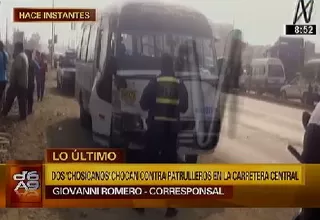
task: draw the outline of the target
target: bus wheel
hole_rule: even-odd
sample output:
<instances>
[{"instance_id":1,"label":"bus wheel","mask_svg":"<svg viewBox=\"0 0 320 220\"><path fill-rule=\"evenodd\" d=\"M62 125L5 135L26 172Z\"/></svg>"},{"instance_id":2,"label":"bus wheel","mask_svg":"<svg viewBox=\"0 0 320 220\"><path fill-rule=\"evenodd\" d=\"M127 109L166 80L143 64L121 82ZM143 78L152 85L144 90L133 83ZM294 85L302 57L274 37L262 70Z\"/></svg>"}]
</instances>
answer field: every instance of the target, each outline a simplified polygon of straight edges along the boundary
<instances>
[{"instance_id":1,"label":"bus wheel","mask_svg":"<svg viewBox=\"0 0 320 220\"><path fill-rule=\"evenodd\" d=\"M89 130L93 129L92 128L92 120L90 115L84 108L82 103L82 99L80 96L80 122L81 126Z\"/></svg>"},{"instance_id":2,"label":"bus wheel","mask_svg":"<svg viewBox=\"0 0 320 220\"><path fill-rule=\"evenodd\" d=\"M185 155L185 162L188 163L197 163L198 161L198 155Z\"/></svg>"}]
</instances>

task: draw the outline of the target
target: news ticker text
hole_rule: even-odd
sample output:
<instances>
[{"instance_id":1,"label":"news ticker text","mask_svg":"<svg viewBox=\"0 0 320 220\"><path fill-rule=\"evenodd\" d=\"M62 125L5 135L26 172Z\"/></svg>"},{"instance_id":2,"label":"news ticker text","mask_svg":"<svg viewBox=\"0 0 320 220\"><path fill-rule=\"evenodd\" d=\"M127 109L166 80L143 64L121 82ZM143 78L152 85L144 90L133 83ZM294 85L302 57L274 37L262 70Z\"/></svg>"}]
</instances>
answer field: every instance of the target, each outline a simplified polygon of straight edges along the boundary
<instances>
[{"instance_id":1,"label":"news ticker text","mask_svg":"<svg viewBox=\"0 0 320 220\"><path fill-rule=\"evenodd\" d=\"M318 198L320 194L319 186L320 180L316 178L320 166L295 164L296 165L280 164L163 164L125 164L125 155L122 150L116 149L51 149L46 152L46 161L12 161L5 165L0 165L0 175L6 177L0 184L0 207L45 207L49 208L104 207L154 207L163 208L167 206L177 207L307 207L320 205Z\"/></svg>"},{"instance_id":2,"label":"news ticker text","mask_svg":"<svg viewBox=\"0 0 320 220\"><path fill-rule=\"evenodd\" d=\"M204 199L209 198L221 198L228 199L232 198L232 186L142 186L74 186L67 186L45 186L45 198L48 199L165 199L163 198L169 199L182 197L185 198L200 198Z\"/></svg>"}]
</instances>

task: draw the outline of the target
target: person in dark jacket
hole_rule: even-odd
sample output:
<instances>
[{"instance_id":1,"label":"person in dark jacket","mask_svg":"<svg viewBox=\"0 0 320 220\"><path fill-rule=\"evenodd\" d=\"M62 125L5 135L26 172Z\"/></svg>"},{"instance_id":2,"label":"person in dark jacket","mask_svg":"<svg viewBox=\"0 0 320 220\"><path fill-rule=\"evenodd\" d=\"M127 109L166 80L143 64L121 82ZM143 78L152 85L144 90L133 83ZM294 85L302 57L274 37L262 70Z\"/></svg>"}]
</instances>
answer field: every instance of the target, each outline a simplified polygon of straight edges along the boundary
<instances>
[{"instance_id":1,"label":"person in dark jacket","mask_svg":"<svg viewBox=\"0 0 320 220\"><path fill-rule=\"evenodd\" d=\"M46 74L48 71L47 63L46 62L45 56L44 54L39 52L40 51L36 51L36 61L39 65L40 68L37 74L36 75L37 93L38 101L42 101L44 95L45 85Z\"/></svg>"},{"instance_id":2,"label":"person in dark jacket","mask_svg":"<svg viewBox=\"0 0 320 220\"><path fill-rule=\"evenodd\" d=\"M320 164L320 150L319 146L320 140L320 103L318 103L312 113L308 123L306 127L303 143L303 151L301 155L301 163L306 164ZM300 214L294 219L297 220L316 220L320 219L320 208L303 208Z\"/></svg>"},{"instance_id":3,"label":"person in dark jacket","mask_svg":"<svg viewBox=\"0 0 320 220\"><path fill-rule=\"evenodd\" d=\"M24 47L22 42L17 42L14 47L14 60L11 68L10 75L9 79L10 85L7 92L6 101L2 111L2 116L7 116L12 107L14 101L17 96L18 99L20 120L26 120L26 99L28 84L28 73L29 65L27 56L24 51Z\"/></svg>"},{"instance_id":4,"label":"person in dark jacket","mask_svg":"<svg viewBox=\"0 0 320 220\"><path fill-rule=\"evenodd\" d=\"M35 76L38 72L40 68L37 62L36 63L32 57L32 52L31 50L27 50L25 51L28 57L29 64L28 75L28 83L27 102L27 112L28 114L32 114L33 110L33 102L34 102L33 98L35 86Z\"/></svg>"},{"instance_id":5,"label":"person in dark jacket","mask_svg":"<svg viewBox=\"0 0 320 220\"><path fill-rule=\"evenodd\" d=\"M177 163L178 159L177 148L177 139L180 128L180 113L186 112L188 108L188 92L183 82L175 77L173 60L170 55L164 54L161 59L162 64L161 73L158 77L150 81L144 90L140 101L140 105L143 110L148 112L147 124L148 128L145 137L146 143L144 155L146 163ZM172 208L167 208L166 217L172 217L177 214L177 210ZM143 212L145 209L139 209L139 212Z\"/></svg>"},{"instance_id":6,"label":"person in dark jacket","mask_svg":"<svg viewBox=\"0 0 320 220\"><path fill-rule=\"evenodd\" d=\"M1 108L4 95L2 94L4 94L8 79L7 78L7 69L8 59L8 55L4 49L4 45L2 41L0 41L0 110Z\"/></svg>"}]
</instances>

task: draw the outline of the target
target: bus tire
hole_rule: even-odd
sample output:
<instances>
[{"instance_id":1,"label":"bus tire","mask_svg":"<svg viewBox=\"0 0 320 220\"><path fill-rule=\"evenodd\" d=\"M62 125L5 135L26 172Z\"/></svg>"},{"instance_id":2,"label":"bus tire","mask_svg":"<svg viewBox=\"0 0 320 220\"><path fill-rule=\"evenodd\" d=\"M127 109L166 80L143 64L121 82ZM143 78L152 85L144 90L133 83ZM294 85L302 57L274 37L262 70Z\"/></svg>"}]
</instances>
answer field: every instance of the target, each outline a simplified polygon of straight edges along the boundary
<instances>
[{"instance_id":1,"label":"bus tire","mask_svg":"<svg viewBox=\"0 0 320 220\"><path fill-rule=\"evenodd\" d=\"M92 130L92 120L91 116L84 108L82 102L82 98L80 94L80 103L79 101L80 107L80 122L81 126L85 128L85 129Z\"/></svg>"},{"instance_id":2,"label":"bus tire","mask_svg":"<svg viewBox=\"0 0 320 220\"><path fill-rule=\"evenodd\" d=\"M198 162L198 155L194 155L188 154L190 155L185 155L185 162L188 163L194 163L194 164Z\"/></svg>"}]
</instances>

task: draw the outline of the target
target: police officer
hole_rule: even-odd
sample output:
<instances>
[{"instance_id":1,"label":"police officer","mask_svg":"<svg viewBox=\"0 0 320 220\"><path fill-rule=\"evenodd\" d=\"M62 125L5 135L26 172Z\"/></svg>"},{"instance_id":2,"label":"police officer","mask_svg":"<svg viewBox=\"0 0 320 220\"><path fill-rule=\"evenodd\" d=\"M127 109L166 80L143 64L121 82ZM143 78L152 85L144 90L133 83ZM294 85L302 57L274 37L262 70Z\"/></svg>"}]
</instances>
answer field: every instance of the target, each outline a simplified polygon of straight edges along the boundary
<instances>
[{"instance_id":1,"label":"police officer","mask_svg":"<svg viewBox=\"0 0 320 220\"><path fill-rule=\"evenodd\" d=\"M177 151L177 138L180 128L180 113L186 112L188 108L188 95L187 90L183 82L175 77L173 60L169 54L163 54L161 61L161 74L153 80L151 80L144 90L140 101L140 105L143 110L148 111L148 115L147 124L148 128L146 134L146 143L144 157L144 161L147 163L177 163L178 158ZM172 208L167 208L166 217L173 217L177 214L177 210ZM140 209L141 213L144 210Z\"/></svg>"}]
</instances>

